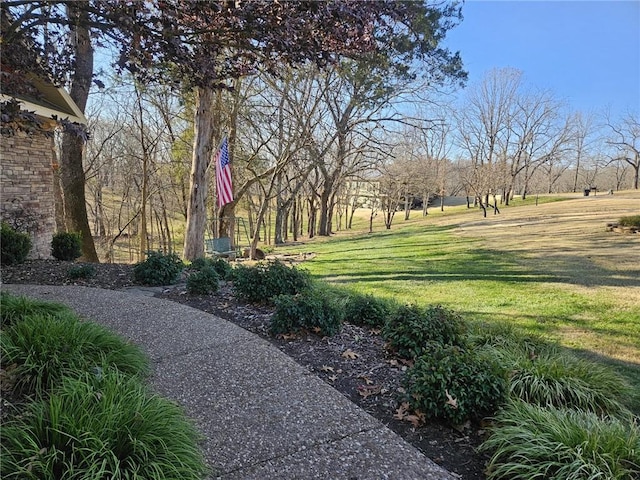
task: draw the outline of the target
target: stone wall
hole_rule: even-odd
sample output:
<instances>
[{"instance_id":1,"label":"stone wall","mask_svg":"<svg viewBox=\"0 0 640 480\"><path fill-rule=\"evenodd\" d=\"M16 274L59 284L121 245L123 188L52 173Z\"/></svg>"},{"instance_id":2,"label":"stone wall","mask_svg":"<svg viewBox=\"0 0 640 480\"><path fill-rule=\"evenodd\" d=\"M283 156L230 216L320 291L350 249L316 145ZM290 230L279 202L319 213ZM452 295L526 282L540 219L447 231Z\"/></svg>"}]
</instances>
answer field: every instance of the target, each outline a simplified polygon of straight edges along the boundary
<instances>
[{"instance_id":1,"label":"stone wall","mask_svg":"<svg viewBox=\"0 0 640 480\"><path fill-rule=\"evenodd\" d=\"M0 135L0 216L19 231L27 232L32 236L33 245L29 258L50 258L51 242L55 229L52 160L53 162L53 139L38 134L28 135L19 132L12 136Z\"/></svg>"}]
</instances>

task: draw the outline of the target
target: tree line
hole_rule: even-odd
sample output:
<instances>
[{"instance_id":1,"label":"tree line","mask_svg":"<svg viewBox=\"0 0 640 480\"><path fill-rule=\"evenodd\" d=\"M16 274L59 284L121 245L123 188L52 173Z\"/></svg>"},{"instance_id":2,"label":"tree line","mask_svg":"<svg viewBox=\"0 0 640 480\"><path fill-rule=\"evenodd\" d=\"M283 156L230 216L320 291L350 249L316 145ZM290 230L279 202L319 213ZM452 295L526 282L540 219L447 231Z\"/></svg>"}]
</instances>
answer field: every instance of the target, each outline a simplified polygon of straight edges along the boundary
<instances>
[{"instance_id":1,"label":"tree line","mask_svg":"<svg viewBox=\"0 0 640 480\"><path fill-rule=\"evenodd\" d=\"M92 238L99 238L107 260L112 259L117 241L133 242L140 260L150 248L173 250L176 238L184 237L182 256L189 260L202 256L204 235L233 236L237 216L245 216L252 254L261 239L280 243L303 236L329 235L333 230L350 227L356 207L370 208L370 226L380 212L388 229L399 210L407 219L417 198L426 216L430 200L462 194L485 212L517 195L584 188L609 175L608 187L638 186L640 135L637 113L618 118L572 113L550 93L527 85L521 72L509 69L490 71L481 83L470 87L461 103L450 101L451 93L466 82L460 56L440 47L445 34L461 17L456 3L327 1L323 2L150 2L80 1L21 2L8 0L2 4L3 46L26 42L48 61L46 75L69 84L71 95L89 118L91 138L86 144L65 134L59 136L60 160L57 219L58 229L83 232L85 259L98 260ZM212 158L216 145L225 134L229 138L235 200L220 208L215 207ZM109 57L115 68L97 75L92 61L95 51ZM14 60L14 71L33 71L35 65ZM185 229L175 227L176 216Z\"/></svg>"}]
</instances>

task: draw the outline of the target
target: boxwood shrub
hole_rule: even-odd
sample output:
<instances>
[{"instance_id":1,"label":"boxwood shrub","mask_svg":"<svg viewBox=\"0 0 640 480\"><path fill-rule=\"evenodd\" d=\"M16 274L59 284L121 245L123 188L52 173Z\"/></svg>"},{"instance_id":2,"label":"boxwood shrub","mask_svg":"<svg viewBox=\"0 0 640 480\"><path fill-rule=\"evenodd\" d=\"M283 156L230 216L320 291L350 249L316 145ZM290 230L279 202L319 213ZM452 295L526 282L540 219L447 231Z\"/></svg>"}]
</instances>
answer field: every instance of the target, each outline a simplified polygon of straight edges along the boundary
<instances>
[{"instance_id":1,"label":"boxwood shrub","mask_svg":"<svg viewBox=\"0 0 640 480\"><path fill-rule=\"evenodd\" d=\"M18 232L6 222L1 222L0 229L0 260L3 265L8 265L21 263L25 261L32 247L32 242L30 236L26 233Z\"/></svg>"}]
</instances>

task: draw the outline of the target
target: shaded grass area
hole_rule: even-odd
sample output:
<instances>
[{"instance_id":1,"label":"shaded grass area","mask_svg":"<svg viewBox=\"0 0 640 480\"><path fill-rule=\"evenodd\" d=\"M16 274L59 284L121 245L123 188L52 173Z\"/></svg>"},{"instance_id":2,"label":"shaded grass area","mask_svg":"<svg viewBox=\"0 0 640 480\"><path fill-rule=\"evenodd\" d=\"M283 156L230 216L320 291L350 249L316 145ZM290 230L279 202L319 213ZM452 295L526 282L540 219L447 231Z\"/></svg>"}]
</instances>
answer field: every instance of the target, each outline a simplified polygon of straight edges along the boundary
<instances>
[{"instance_id":1,"label":"shaded grass area","mask_svg":"<svg viewBox=\"0 0 640 480\"><path fill-rule=\"evenodd\" d=\"M402 303L415 303L419 305L440 304L457 311L469 320L492 322L500 321L512 324L525 332L541 334L546 338L559 341L561 345L592 356L613 366L631 382L635 391L640 391L640 307L621 303L605 289L614 273L601 268L590 275L598 278L593 288L584 289L571 272L552 273L519 256L487 248L478 240L456 236L455 226L434 226L422 221L396 227L389 231L335 238L312 244L317 256L304 265L316 277L355 291L393 299ZM636 397L630 407L640 413L640 398ZM308 244L287 251L310 251ZM613 277L610 285L618 285Z\"/></svg>"}]
</instances>

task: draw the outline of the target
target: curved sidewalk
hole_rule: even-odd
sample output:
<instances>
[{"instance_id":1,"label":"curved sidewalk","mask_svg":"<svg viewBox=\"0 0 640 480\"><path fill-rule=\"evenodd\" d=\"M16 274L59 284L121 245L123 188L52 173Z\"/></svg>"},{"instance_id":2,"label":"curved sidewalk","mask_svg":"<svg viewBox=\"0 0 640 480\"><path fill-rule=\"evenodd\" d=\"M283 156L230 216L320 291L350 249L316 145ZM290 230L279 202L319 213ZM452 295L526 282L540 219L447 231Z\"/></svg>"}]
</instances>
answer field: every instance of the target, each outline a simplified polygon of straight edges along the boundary
<instances>
[{"instance_id":1,"label":"curved sidewalk","mask_svg":"<svg viewBox=\"0 0 640 480\"><path fill-rule=\"evenodd\" d=\"M150 357L153 371L151 382L157 392L182 404L204 436L202 446L206 460L214 473L210 478L233 479L322 479L328 480L403 479L455 480L456 476L444 470L375 419L263 339L213 315L170 301L124 292L73 286L2 285L2 289L13 293L67 304L81 316L106 326L142 347Z\"/></svg>"}]
</instances>

